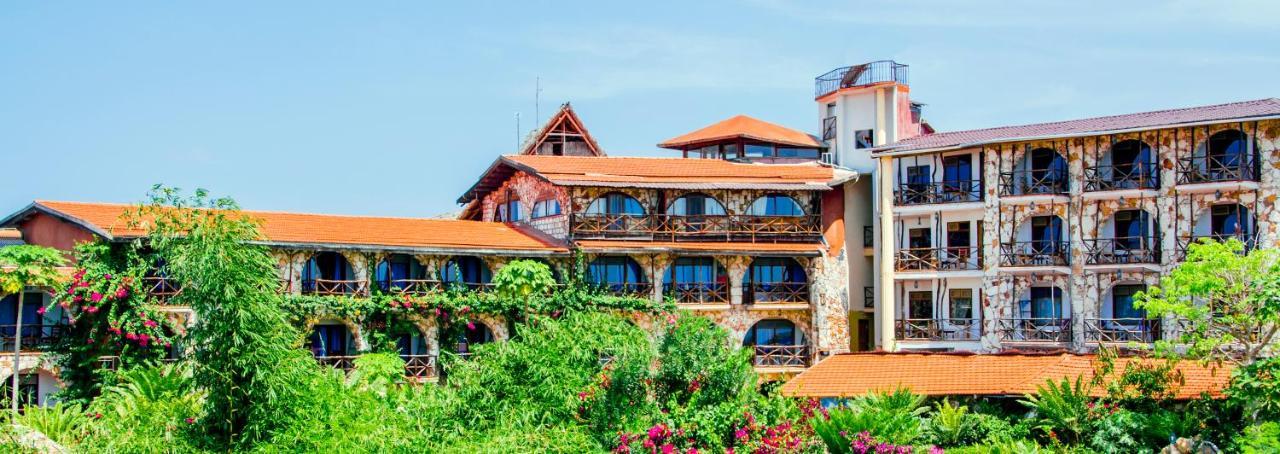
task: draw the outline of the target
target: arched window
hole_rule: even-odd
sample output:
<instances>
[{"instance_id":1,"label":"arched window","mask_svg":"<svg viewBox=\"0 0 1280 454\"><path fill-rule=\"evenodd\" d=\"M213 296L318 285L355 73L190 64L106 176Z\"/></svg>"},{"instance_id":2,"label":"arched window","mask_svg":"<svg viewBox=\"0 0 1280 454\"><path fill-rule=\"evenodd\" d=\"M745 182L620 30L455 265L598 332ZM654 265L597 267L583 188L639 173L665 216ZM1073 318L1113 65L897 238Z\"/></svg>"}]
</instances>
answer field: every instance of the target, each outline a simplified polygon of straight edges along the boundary
<instances>
[{"instance_id":1,"label":"arched window","mask_svg":"<svg viewBox=\"0 0 1280 454\"><path fill-rule=\"evenodd\" d=\"M559 201L555 199L546 199L535 202L533 206L531 218L535 219L545 217L559 215L561 214L561 206Z\"/></svg>"},{"instance_id":2,"label":"arched window","mask_svg":"<svg viewBox=\"0 0 1280 454\"><path fill-rule=\"evenodd\" d=\"M309 338L309 345L314 357L340 356L348 355L350 341L350 334L346 326L341 324L319 324L313 326L311 334Z\"/></svg>"},{"instance_id":3,"label":"arched window","mask_svg":"<svg viewBox=\"0 0 1280 454\"><path fill-rule=\"evenodd\" d=\"M1066 160L1056 150L1049 148L1038 148L1032 150L1026 158L1029 172L1026 191L1021 193L1028 194L1042 194L1066 192L1066 185L1068 170Z\"/></svg>"},{"instance_id":4,"label":"arched window","mask_svg":"<svg viewBox=\"0 0 1280 454\"><path fill-rule=\"evenodd\" d=\"M302 273L302 293L307 294L313 293L320 294L350 294L368 290L354 280L354 274L346 258L341 254L330 251L325 251L313 255L304 266Z\"/></svg>"},{"instance_id":5,"label":"arched window","mask_svg":"<svg viewBox=\"0 0 1280 454\"><path fill-rule=\"evenodd\" d=\"M592 215L617 215L640 216L645 214L645 210L638 200L625 194L615 192L606 194L596 199L590 203L585 211L585 214Z\"/></svg>"},{"instance_id":6,"label":"arched window","mask_svg":"<svg viewBox=\"0 0 1280 454\"><path fill-rule=\"evenodd\" d=\"M1157 174L1155 165L1152 161L1152 155L1150 146L1141 140L1129 139L1114 144L1111 148L1111 179L1114 188L1119 189L1154 188L1158 186L1155 180Z\"/></svg>"},{"instance_id":7,"label":"arched window","mask_svg":"<svg viewBox=\"0 0 1280 454\"><path fill-rule=\"evenodd\" d=\"M1115 249L1120 250L1145 250L1152 245L1153 239L1148 238L1150 230L1148 213L1144 210L1122 210L1116 212L1114 216L1114 227Z\"/></svg>"},{"instance_id":8,"label":"arched window","mask_svg":"<svg viewBox=\"0 0 1280 454\"><path fill-rule=\"evenodd\" d=\"M491 279L491 272L485 263L477 257L469 256L456 256L447 261L440 271L440 281L446 285L463 285L469 287L479 287L489 283Z\"/></svg>"},{"instance_id":9,"label":"arched window","mask_svg":"<svg viewBox=\"0 0 1280 454\"><path fill-rule=\"evenodd\" d=\"M1134 303L1136 294L1146 290L1146 286L1141 284L1123 284L1114 286L1112 290L1111 306L1113 318L1127 324L1137 324L1146 319L1146 314L1145 310L1135 307Z\"/></svg>"},{"instance_id":10,"label":"arched window","mask_svg":"<svg viewBox=\"0 0 1280 454\"><path fill-rule=\"evenodd\" d=\"M1032 247L1035 252L1043 254L1051 254L1061 252L1065 252L1065 244L1062 243L1064 237L1063 223L1061 218L1057 216L1037 216L1031 218L1031 235Z\"/></svg>"},{"instance_id":11,"label":"arched window","mask_svg":"<svg viewBox=\"0 0 1280 454\"><path fill-rule=\"evenodd\" d=\"M770 194L759 198L753 202L749 210L748 214L756 216L803 216L805 213L800 204L793 198L789 196L778 194Z\"/></svg>"},{"instance_id":12,"label":"arched window","mask_svg":"<svg viewBox=\"0 0 1280 454\"><path fill-rule=\"evenodd\" d=\"M642 269L638 263L630 257L622 256L605 256L596 258L588 266L588 274L591 282L607 290L617 293L630 293L644 290L645 277Z\"/></svg>"},{"instance_id":13,"label":"arched window","mask_svg":"<svg viewBox=\"0 0 1280 454\"><path fill-rule=\"evenodd\" d=\"M487 324L479 321L472 321L459 336L456 347L457 353L465 357L471 354L472 347L485 343L492 342L494 338L493 332Z\"/></svg>"},{"instance_id":14,"label":"arched window","mask_svg":"<svg viewBox=\"0 0 1280 454\"><path fill-rule=\"evenodd\" d=\"M804 336L791 321L783 319L766 319L755 323L747 333L743 343L746 346L792 346L804 344Z\"/></svg>"},{"instance_id":15,"label":"arched window","mask_svg":"<svg viewBox=\"0 0 1280 454\"><path fill-rule=\"evenodd\" d=\"M787 258L758 258L753 261L744 279L745 293L749 304L760 303L793 303L808 302L808 286L806 274L802 266L793 259Z\"/></svg>"},{"instance_id":16,"label":"arched window","mask_svg":"<svg viewBox=\"0 0 1280 454\"><path fill-rule=\"evenodd\" d=\"M1037 324L1054 324L1058 320L1063 319L1064 315L1070 313L1065 311L1065 297L1061 289L1057 287L1033 287L1029 290L1030 300L1022 302L1024 315Z\"/></svg>"},{"instance_id":17,"label":"arched window","mask_svg":"<svg viewBox=\"0 0 1280 454\"><path fill-rule=\"evenodd\" d=\"M397 350L402 357L426 355L430 354L426 338L416 331L412 333L404 333L397 337Z\"/></svg>"},{"instance_id":18,"label":"arched window","mask_svg":"<svg viewBox=\"0 0 1280 454\"><path fill-rule=\"evenodd\" d=\"M1228 238L1234 237L1243 239L1251 234L1253 230L1253 221L1247 208L1238 204L1225 204L1221 205L1214 205L1211 210L1211 235L1222 242Z\"/></svg>"},{"instance_id":19,"label":"arched window","mask_svg":"<svg viewBox=\"0 0 1280 454\"><path fill-rule=\"evenodd\" d=\"M375 278L378 285L383 291L402 290L408 289L416 281L425 280L425 269L416 259L406 254L392 254L379 262L375 270Z\"/></svg>"},{"instance_id":20,"label":"arched window","mask_svg":"<svg viewBox=\"0 0 1280 454\"><path fill-rule=\"evenodd\" d=\"M724 268L712 257L683 257L675 260L665 273L664 280L664 290L679 303L729 303L728 276Z\"/></svg>"},{"instance_id":21,"label":"arched window","mask_svg":"<svg viewBox=\"0 0 1280 454\"><path fill-rule=\"evenodd\" d=\"M667 214L678 216L702 216L706 215L715 216L726 215L724 207L718 200L711 196L700 193L693 193L685 195L674 200L667 209Z\"/></svg>"},{"instance_id":22,"label":"arched window","mask_svg":"<svg viewBox=\"0 0 1280 454\"><path fill-rule=\"evenodd\" d=\"M1209 165L1210 169L1217 167L1221 168L1238 166L1247 160L1249 151L1247 135L1241 131L1232 129L1218 132L1209 137L1207 154L1209 158Z\"/></svg>"}]
</instances>

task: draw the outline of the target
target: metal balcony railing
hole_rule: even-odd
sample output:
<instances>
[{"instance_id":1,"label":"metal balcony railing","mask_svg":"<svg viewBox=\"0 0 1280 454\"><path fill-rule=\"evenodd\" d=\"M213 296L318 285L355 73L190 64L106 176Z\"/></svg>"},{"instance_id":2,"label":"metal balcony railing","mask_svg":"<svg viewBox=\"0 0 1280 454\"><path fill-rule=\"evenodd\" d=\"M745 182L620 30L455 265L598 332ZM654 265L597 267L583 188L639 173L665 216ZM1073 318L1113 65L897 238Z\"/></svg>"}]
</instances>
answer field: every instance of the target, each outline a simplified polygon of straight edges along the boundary
<instances>
[{"instance_id":1,"label":"metal balcony railing","mask_svg":"<svg viewBox=\"0 0 1280 454\"><path fill-rule=\"evenodd\" d=\"M709 283L686 282L684 283L670 283L664 284L664 294L673 298L677 304L726 304L730 303L729 287L727 283L707 282Z\"/></svg>"},{"instance_id":2,"label":"metal balcony railing","mask_svg":"<svg viewBox=\"0 0 1280 454\"><path fill-rule=\"evenodd\" d=\"M793 303L809 303L809 285L804 282L750 282L744 286L747 290L744 296L746 304Z\"/></svg>"},{"instance_id":3,"label":"metal balcony railing","mask_svg":"<svg viewBox=\"0 0 1280 454\"><path fill-rule=\"evenodd\" d=\"M1084 334L1086 342L1101 343L1152 343L1161 339L1161 325L1160 320L1137 318L1118 318L1104 319L1084 319Z\"/></svg>"},{"instance_id":4,"label":"metal balcony railing","mask_svg":"<svg viewBox=\"0 0 1280 454\"><path fill-rule=\"evenodd\" d=\"M1001 243L1001 266L1017 267L1030 266L1069 266L1070 252L1069 241L1024 241L1023 242Z\"/></svg>"},{"instance_id":5,"label":"metal balcony railing","mask_svg":"<svg viewBox=\"0 0 1280 454\"><path fill-rule=\"evenodd\" d=\"M1085 192L1133 189L1158 189L1160 185L1159 180L1159 169L1152 163L1136 165L1112 165L1088 167L1084 168Z\"/></svg>"},{"instance_id":6,"label":"metal balcony railing","mask_svg":"<svg viewBox=\"0 0 1280 454\"><path fill-rule=\"evenodd\" d=\"M953 319L900 319L895 321L895 333L897 339L902 340L933 341L974 341L981 338L981 329L980 322L975 319Z\"/></svg>"},{"instance_id":7,"label":"metal balcony railing","mask_svg":"<svg viewBox=\"0 0 1280 454\"><path fill-rule=\"evenodd\" d=\"M982 180L954 180L928 183L912 183L900 184L894 194L896 205L904 205L940 204L974 202L982 201L983 193Z\"/></svg>"},{"instance_id":8,"label":"metal balcony railing","mask_svg":"<svg viewBox=\"0 0 1280 454\"><path fill-rule=\"evenodd\" d=\"M600 238L645 237L676 240L682 239L705 240L711 239L744 240L753 241L759 238L809 240L822 235L821 215L781 216L729 215L702 215L688 216L659 214L641 215L623 215L575 214L570 216L571 233L578 238Z\"/></svg>"},{"instance_id":9,"label":"metal balcony railing","mask_svg":"<svg viewBox=\"0 0 1280 454\"><path fill-rule=\"evenodd\" d=\"M888 60L881 60L858 65L837 68L815 78L815 99L845 88L863 86L886 82L909 83L909 66Z\"/></svg>"},{"instance_id":10,"label":"metal balcony railing","mask_svg":"<svg viewBox=\"0 0 1280 454\"><path fill-rule=\"evenodd\" d=\"M942 247L940 248L910 248L898 250L895 259L895 266L897 271L930 270L951 271L962 270L982 270L982 260L980 248L970 247Z\"/></svg>"},{"instance_id":11,"label":"metal balcony railing","mask_svg":"<svg viewBox=\"0 0 1280 454\"><path fill-rule=\"evenodd\" d=\"M808 367L810 359L809 350L808 345L754 345L753 365L757 367Z\"/></svg>"},{"instance_id":12,"label":"metal balcony railing","mask_svg":"<svg viewBox=\"0 0 1280 454\"><path fill-rule=\"evenodd\" d=\"M1255 156L1247 154L1242 155L1185 157L1179 159L1176 167L1177 171L1177 184L1190 184L1216 182L1251 181L1259 181L1259 162Z\"/></svg>"},{"instance_id":13,"label":"metal balcony railing","mask_svg":"<svg viewBox=\"0 0 1280 454\"><path fill-rule=\"evenodd\" d=\"M1000 173L1000 196L1006 196L1067 194L1068 190L1067 172L1065 170L1031 169L1029 170L1020 170Z\"/></svg>"},{"instance_id":14,"label":"metal balcony railing","mask_svg":"<svg viewBox=\"0 0 1280 454\"><path fill-rule=\"evenodd\" d=\"M1125 237L1090 239L1084 241L1086 264L1091 265L1146 264L1159 264L1161 259L1159 237L1139 236L1137 237Z\"/></svg>"},{"instance_id":15,"label":"metal balcony railing","mask_svg":"<svg viewBox=\"0 0 1280 454\"><path fill-rule=\"evenodd\" d=\"M996 320L996 329L998 337L1002 342L1063 343L1072 343L1072 320L1064 318L1002 318Z\"/></svg>"}]
</instances>

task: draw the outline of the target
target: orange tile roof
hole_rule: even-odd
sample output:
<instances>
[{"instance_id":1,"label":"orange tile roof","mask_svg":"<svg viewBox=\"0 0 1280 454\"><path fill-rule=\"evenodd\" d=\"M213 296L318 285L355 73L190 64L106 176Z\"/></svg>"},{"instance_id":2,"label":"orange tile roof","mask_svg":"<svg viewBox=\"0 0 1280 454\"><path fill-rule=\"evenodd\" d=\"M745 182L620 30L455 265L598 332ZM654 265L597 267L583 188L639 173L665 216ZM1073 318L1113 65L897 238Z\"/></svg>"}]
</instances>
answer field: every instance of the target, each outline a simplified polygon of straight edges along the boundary
<instances>
[{"instance_id":1,"label":"orange tile roof","mask_svg":"<svg viewBox=\"0 0 1280 454\"><path fill-rule=\"evenodd\" d=\"M632 157L581 157L522 155L518 156L503 156L503 160L530 171L556 183L594 182L641 183L720 183L795 184L826 185L832 181L843 176L845 172L815 163L793 164L763 164L739 163L716 159L654 158Z\"/></svg>"},{"instance_id":2,"label":"orange tile roof","mask_svg":"<svg viewBox=\"0 0 1280 454\"><path fill-rule=\"evenodd\" d=\"M22 237L21 232L16 229L12 228L0 228L0 240L20 240Z\"/></svg>"},{"instance_id":3,"label":"orange tile roof","mask_svg":"<svg viewBox=\"0 0 1280 454\"><path fill-rule=\"evenodd\" d=\"M566 252L567 248L527 234L501 223L455 220L355 216L255 211L246 210L245 213L262 220L261 230L268 244L312 244L442 249L490 250L544 252ZM122 216L133 205L100 203L37 201L33 206L45 209L86 226L97 233L117 237L135 237L144 235L145 231L129 227Z\"/></svg>"},{"instance_id":4,"label":"orange tile roof","mask_svg":"<svg viewBox=\"0 0 1280 454\"><path fill-rule=\"evenodd\" d=\"M815 243L758 243L736 242L667 242L645 241L609 240L579 240L574 243L580 248L586 250L610 250L615 249L638 250L665 252L671 251L676 252L684 251L695 252L735 252L764 253L784 253L788 255L805 254L818 255L826 248L822 245Z\"/></svg>"},{"instance_id":5,"label":"orange tile roof","mask_svg":"<svg viewBox=\"0 0 1280 454\"><path fill-rule=\"evenodd\" d=\"M935 396L942 395L1021 395L1033 392L1048 380L1083 375L1086 382L1092 377L1096 359L1095 355L1057 354L969 354L947 353L892 353L875 352L836 355L826 359L792 379L782 387L782 393L791 396L824 397L849 397L906 387L919 394ZM1180 399L1192 399L1205 392L1218 397L1227 385L1231 374L1231 366L1205 366L1185 360L1177 366L1185 381L1175 395ZM1157 361L1153 359L1127 357L1116 359L1116 370L1121 372L1130 361ZM1101 395L1102 390L1095 390L1095 395Z\"/></svg>"},{"instance_id":6,"label":"orange tile roof","mask_svg":"<svg viewBox=\"0 0 1280 454\"><path fill-rule=\"evenodd\" d=\"M731 139L749 139L783 145L790 145L804 147L821 147L822 145L817 139L807 133L743 115L738 115L686 134L663 141L657 145L663 148L678 148L691 145L708 143Z\"/></svg>"}]
</instances>

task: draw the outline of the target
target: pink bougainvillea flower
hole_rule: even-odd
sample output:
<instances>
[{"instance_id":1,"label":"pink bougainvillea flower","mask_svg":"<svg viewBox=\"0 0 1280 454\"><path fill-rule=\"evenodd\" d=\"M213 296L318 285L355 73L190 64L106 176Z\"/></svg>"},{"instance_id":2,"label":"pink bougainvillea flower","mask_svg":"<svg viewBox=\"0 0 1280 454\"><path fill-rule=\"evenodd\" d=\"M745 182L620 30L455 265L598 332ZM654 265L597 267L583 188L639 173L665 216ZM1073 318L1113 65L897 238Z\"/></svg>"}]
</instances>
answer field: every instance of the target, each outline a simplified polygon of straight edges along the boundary
<instances>
[{"instance_id":1,"label":"pink bougainvillea flower","mask_svg":"<svg viewBox=\"0 0 1280 454\"><path fill-rule=\"evenodd\" d=\"M668 443L661 446L661 452L664 454L673 454L675 451L675 447L671 444Z\"/></svg>"},{"instance_id":2,"label":"pink bougainvillea flower","mask_svg":"<svg viewBox=\"0 0 1280 454\"><path fill-rule=\"evenodd\" d=\"M103 295L100 293L96 292L92 292L90 298L90 300L94 303L99 303L103 299Z\"/></svg>"},{"instance_id":3,"label":"pink bougainvillea flower","mask_svg":"<svg viewBox=\"0 0 1280 454\"><path fill-rule=\"evenodd\" d=\"M72 286L67 289L67 294L74 294L75 290L75 288L76 287Z\"/></svg>"},{"instance_id":4,"label":"pink bougainvillea flower","mask_svg":"<svg viewBox=\"0 0 1280 454\"><path fill-rule=\"evenodd\" d=\"M745 428L740 428L735 431L735 438L739 440L743 440L743 439L747 438L748 434Z\"/></svg>"},{"instance_id":5,"label":"pink bougainvillea flower","mask_svg":"<svg viewBox=\"0 0 1280 454\"><path fill-rule=\"evenodd\" d=\"M468 322L467 325L468 330L473 331L476 329L476 328L473 322Z\"/></svg>"},{"instance_id":6,"label":"pink bougainvillea flower","mask_svg":"<svg viewBox=\"0 0 1280 454\"><path fill-rule=\"evenodd\" d=\"M125 335L125 337L126 339L131 340L135 340L137 339L137 335L134 333L130 332Z\"/></svg>"},{"instance_id":7,"label":"pink bougainvillea flower","mask_svg":"<svg viewBox=\"0 0 1280 454\"><path fill-rule=\"evenodd\" d=\"M686 450L686 454L699 454L699 452L696 448L692 447L691 447Z\"/></svg>"},{"instance_id":8,"label":"pink bougainvillea flower","mask_svg":"<svg viewBox=\"0 0 1280 454\"><path fill-rule=\"evenodd\" d=\"M38 308L36 312L41 315L44 315L46 312L46 308L42 306L39 308Z\"/></svg>"},{"instance_id":9,"label":"pink bougainvillea flower","mask_svg":"<svg viewBox=\"0 0 1280 454\"><path fill-rule=\"evenodd\" d=\"M195 419L193 417L189 417L185 419L185 422L188 424L193 424L195 423Z\"/></svg>"},{"instance_id":10,"label":"pink bougainvillea flower","mask_svg":"<svg viewBox=\"0 0 1280 454\"><path fill-rule=\"evenodd\" d=\"M94 306L85 306L85 311L91 314L96 313L99 309L98 307Z\"/></svg>"},{"instance_id":11,"label":"pink bougainvillea flower","mask_svg":"<svg viewBox=\"0 0 1280 454\"><path fill-rule=\"evenodd\" d=\"M103 278L107 280L108 280L112 279L112 275L110 274L104 274Z\"/></svg>"},{"instance_id":12,"label":"pink bougainvillea flower","mask_svg":"<svg viewBox=\"0 0 1280 454\"><path fill-rule=\"evenodd\" d=\"M156 321L150 320L146 320L142 323L147 327L155 327L158 325Z\"/></svg>"},{"instance_id":13,"label":"pink bougainvillea flower","mask_svg":"<svg viewBox=\"0 0 1280 454\"><path fill-rule=\"evenodd\" d=\"M126 288L125 287L121 287L116 291L114 295L116 299L123 299L127 297L128 296L128 292Z\"/></svg>"}]
</instances>

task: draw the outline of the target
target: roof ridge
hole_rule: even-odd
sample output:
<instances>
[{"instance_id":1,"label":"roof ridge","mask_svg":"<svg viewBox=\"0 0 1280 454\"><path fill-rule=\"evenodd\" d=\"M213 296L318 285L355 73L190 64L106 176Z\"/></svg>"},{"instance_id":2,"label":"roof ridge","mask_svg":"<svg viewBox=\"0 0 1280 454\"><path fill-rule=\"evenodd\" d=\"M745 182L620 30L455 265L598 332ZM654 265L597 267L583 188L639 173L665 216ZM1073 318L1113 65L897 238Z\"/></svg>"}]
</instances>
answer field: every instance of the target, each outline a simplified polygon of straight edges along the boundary
<instances>
[{"instance_id":1,"label":"roof ridge","mask_svg":"<svg viewBox=\"0 0 1280 454\"><path fill-rule=\"evenodd\" d=\"M998 126L991 127L938 132L933 134L922 135L902 140L892 145L908 143L914 139L932 137L943 135L968 133L1027 127L1053 125L1082 121L1101 120L1138 115L1159 114L1197 109L1206 109L1265 102L1271 102L1280 106L1280 98L1272 97L1249 100L1207 105L1192 106L1146 111L1077 118L1062 120Z\"/></svg>"},{"instance_id":2,"label":"roof ridge","mask_svg":"<svg viewBox=\"0 0 1280 454\"><path fill-rule=\"evenodd\" d=\"M464 220L449 218L438 218L391 216L363 215L322 213L291 211L246 209L242 207L239 211L250 214L275 214L329 217L356 218L391 220L424 221L456 222L465 223L479 223L483 221ZM127 208L136 206L138 204L113 202L94 202L39 200L35 200L36 203L44 205L49 203L60 204L72 204L92 206L114 206Z\"/></svg>"}]
</instances>

